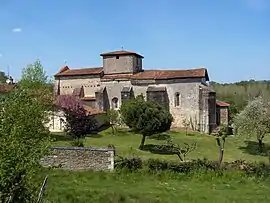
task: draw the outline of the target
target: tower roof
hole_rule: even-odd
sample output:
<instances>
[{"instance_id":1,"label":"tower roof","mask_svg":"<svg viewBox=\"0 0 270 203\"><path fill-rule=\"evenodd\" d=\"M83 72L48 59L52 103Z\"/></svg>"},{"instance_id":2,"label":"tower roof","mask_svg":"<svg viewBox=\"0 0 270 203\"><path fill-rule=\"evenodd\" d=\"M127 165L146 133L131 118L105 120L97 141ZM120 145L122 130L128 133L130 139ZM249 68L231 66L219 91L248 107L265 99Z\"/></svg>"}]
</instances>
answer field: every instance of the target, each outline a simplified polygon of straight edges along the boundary
<instances>
[{"instance_id":1,"label":"tower roof","mask_svg":"<svg viewBox=\"0 0 270 203\"><path fill-rule=\"evenodd\" d=\"M108 52L100 54L100 56L112 56L127 55L133 55L137 56L141 58L145 58L143 56L135 52L123 50L118 51Z\"/></svg>"}]
</instances>

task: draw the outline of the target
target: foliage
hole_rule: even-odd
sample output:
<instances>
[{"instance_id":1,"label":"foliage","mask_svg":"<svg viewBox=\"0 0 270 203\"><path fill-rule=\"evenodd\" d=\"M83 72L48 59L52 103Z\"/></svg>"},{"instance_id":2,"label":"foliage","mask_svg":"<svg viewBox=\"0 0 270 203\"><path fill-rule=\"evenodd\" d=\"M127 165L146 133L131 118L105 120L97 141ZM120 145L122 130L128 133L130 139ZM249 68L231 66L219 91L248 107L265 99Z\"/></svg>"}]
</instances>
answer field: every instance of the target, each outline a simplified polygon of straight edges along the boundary
<instances>
[{"instance_id":1,"label":"foliage","mask_svg":"<svg viewBox=\"0 0 270 203\"><path fill-rule=\"evenodd\" d=\"M251 80L247 81L243 81L234 83L228 83L222 84L214 82L211 82L211 86L213 87L217 94L217 99L220 100L230 103L230 107L229 108L230 112L229 116L230 116L232 120L234 116L242 111L248 103L248 101L252 100L259 96L262 96L268 100L270 100L270 81L258 81Z\"/></svg>"},{"instance_id":2,"label":"foliage","mask_svg":"<svg viewBox=\"0 0 270 203\"><path fill-rule=\"evenodd\" d=\"M27 67L23 69L21 79L19 82L20 86L23 86L29 88L36 88L41 86L42 88L44 85L49 83L48 77L42 65L40 60L36 60L33 64L29 64ZM31 81L30 83L28 82Z\"/></svg>"},{"instance_id":3,"label":"foliage","mask_svg":"<svg viewBox=\"0 0 270 203\"><path fill-rule=\"evenodd\" d=\"M170 129L173 118L169 111L161 105L150 101L146 101L140 97L136 98L128 101L122 104L120 110L123 122L133 130L138 133L142 134L142 138L140 146L141 150L143 148L146 136L150 136L154 134L164 132Z\"/></svg>"},{"instance_id":4,"label":"foliage","mask_svg":"<svg viewBox=\"0 0 270 203\"><path fill-rule=\"evenodd\" d=\"M0 192L0 201L4 202L9 198L11 198L11 202L21 203L19 202L32 202L36 199L42 182L38 182L34 179L36 174L40 168L39 161L47 152L49 145L49 132L45 125L48 121L48 112L51 108L52 104L51 96L51 92L42 91L46 85L43 81L32 81L31 77L23 79L25 86L23 85L16 89L5 97L5 98L0 104ZM34 85L39 83L38 88Z\"/></svg>"},{"instance_id":5,"label":"foliage","mask_svg":"<svg viewBox=\"0 0 270 203\"><path fill-rule=\"evenodd\" d=\"M167 171L188 174L196 172L201 172L214 171L218 172L233 171L238 171L246 173L248 175L254 175L258 177L270 177L270 164L259 163L253 162L249 162L242 160L238 160L231 162L225 162L221 165L215 161L211 161L206 159L197 159L186 162L178 162L178 163L165 160L157 159L150 159L143 161L138 157L126 158L121 157L121 158L116 160L116 169L120 170L121 169L126 169L127 167L131 171L135 171L141 169L146 169L151 172L163 171Z\"/></svg>"},{"instance_id":6,"label":"foliage","mask_svg":"<svg viewBox=\"0 0 270 203\"><path fill-rule=\"evenodd\" d=\"M112 132L115 136L115 134L117 131L117 125L121 124L120 123L120 116L118 111L113 109L109 109L107 112L107 117L111 126Z\"/></svg>"},{"instance_id":7,"label":"foliage","mask_svg":"<svg viewBox=\"0 0 270 203\"><path fill-rule=\"evenodd\" d=\"M236 133L240 135L255 136L257 137L259 148L261 151L263 148L263 138L269 133L270 127L270 103L266 99L262 97L258 97L249 103L242 112L237 115L234 120L234 124Z\"/></svg>"},{"instance_id":8,"label":"foliage","mask_svg":"<svg viewBox=\"0 0 270 203\"><path fill-rule=\"evenodd\" d=\"M8 77L5 73L5 72L0 71L0 83L6 83L6 81L8 78Z\"/></svg>"},{"instance_id":9,"label":"foliage","mask_svg":"<svg viewBox=\"0 0 270 203\"><path fill-rule=\"evenodd\" d=\"M127 158L127 157L118 156L118 158L115 164L116 169L125 169L131 171L137 170L142 168L143 163L141 159L138 157Z\"/></svg>"},{"instance_id":10,"label":"foliage","mask_svg":"<svg viewBox=\"0 0 270 203\"><path fill-rule=\"evenodd\" d=\"M76 139L82 138L84 137L91 132L91 130L95 127L96 123L95 119L91 116L90 116L80 100L75 97L71 95L59 95L57 101L57 105L64 111L65 119L65 129L69 135Z\"/></svg>"}]
</instances>

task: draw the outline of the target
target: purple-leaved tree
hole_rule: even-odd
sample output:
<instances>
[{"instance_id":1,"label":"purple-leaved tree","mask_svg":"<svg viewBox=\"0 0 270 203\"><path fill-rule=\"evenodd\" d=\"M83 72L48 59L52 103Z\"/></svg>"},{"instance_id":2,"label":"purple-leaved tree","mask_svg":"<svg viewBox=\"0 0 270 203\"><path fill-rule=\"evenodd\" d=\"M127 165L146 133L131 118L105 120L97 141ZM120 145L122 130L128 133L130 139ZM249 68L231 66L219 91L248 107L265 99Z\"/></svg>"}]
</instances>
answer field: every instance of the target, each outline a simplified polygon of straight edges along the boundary
<instances>
[{"instance_id":1,"label":"purple-leaved tree","mask_svg":"<svg viewBox=\"0 0 270 203\"><path fill-rule=\"evenodd\" d=\"M64 111L65 119L66 119L65 124L65 128L66 132L74 138L83 138L88 134L90 133L93 128L95 128L96 122L95 120L84 107L82 102L78 99L75 97L71 95L59 95L57 101L57 106Z\"/></svg>"}]
</instances>

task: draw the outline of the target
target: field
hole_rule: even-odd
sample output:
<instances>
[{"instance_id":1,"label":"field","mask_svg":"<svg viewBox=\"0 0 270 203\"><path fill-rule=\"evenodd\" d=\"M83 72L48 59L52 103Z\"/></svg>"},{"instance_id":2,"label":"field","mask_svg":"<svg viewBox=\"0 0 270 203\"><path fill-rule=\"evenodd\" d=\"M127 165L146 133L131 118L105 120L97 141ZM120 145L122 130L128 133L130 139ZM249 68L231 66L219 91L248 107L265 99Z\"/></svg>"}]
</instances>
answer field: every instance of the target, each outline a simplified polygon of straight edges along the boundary
<instances>
[{"instance_id":1,"label":"field","mask_svg":"<svg viewBox=\"0 0 270 203\"><path fill-rule=\"evenodd\" d=\"M44 199L49 203L85 203L89 202L102 203L165 203L194 202L207 203L211 202L228 203L234 202L238 203L247 202L270 202L270 197L268 194L270 190L270 184L269 179L259 179L249 176L249 177L239 172L224 172L223 175L214 172L204 173L195 173L187 175L181 174L175 174L167 172L157 173L151 173L144 170L133 172L116 171L111 173L107 172L69 172L56 169L48 172L49 176L48 185ZM92 135L86 138L84 142L85 146L93 146L106 147L110 144L115 145L117 155L124 156L138 156L143 159L156 158L176 161L180 161L176 155L165 155L153 150L155 145L161 145L167 142L162 138L170 136L174 142L180 144L197 142L197 148L185 159L207 158L211 160L218 160L219 151L213 136L195 133L174 132L174 131L169 132L160 136L160 140L147 138L145 143L146 151L139 150L138 146L140 142L141 136L124 129L119 129L117 135L113 135L109 129L98 134ZM226 143L224 161L245 160L265 163L269 161L267 155L258 153L257 142L249 137L246 141L243 137L228 137ZM52 145L59 146L66 146L70 145L71 141L65 134L53 134L55 140ZM270 141L265 139L265 146Z\"/></svg>"},{"instance_id":2,"label":"field","mask_svg":"<svg viewBox=\"0 0 270 203\"><path fill-rule=\"evenodd\" d=\"M232 203L230 202L240 203L270 202L270 195L269 197L270 185L269 180L259 181L253 178L245 177L244 175L231 173L221 176L211 173L185 175L165 173L157 174L151 174L146 172L122 173L80 172L70 172L54 170L49 177L48 186L46 193L45 199L47 203L93 203L116 203L120 202L127 203L190 203L194 202L203 203L219 202L220 203Z\"/></svg>"},{"instance_id":3,"label":"field","mask_svg":"<svg viewBox=\"0 0 270 203\"><path fill-rule=\"evenodd\" d=\"M154 146L164 144L167 142L164 140L160 140L147 138L145 144L145 150L143 151L138 149L139 143L140 145L141 135L136 134L132 133L125 129L119 129L117 135L112 135L110 128L98 134L90 136L85 139L85 146L92 146L107 147L110 143L116 147L116 154L122 156L138 156L143 159L155 158L164 159L168 160L168 159L177 161L178 157L175 155L165 155L158 151L154 150ZM212 160L217 160L219 155L219 150L216 144L216 140L213 136L191 132L187 135L183 132L178 132L172 131L162 135L162 137L170 136L173 140L173 142L180 144L188 143L191 144L194 142L198 143L196 149L188 155L186 159L190 159L205 158ZM224 157L224 161L245 160L249 161L264 162L269 162L267 155L258 153L257 141L250 138L246 139L246 140L242 137L228 137L226 141ZM54 143L55 146L65 146L70 145L70 141L67 136L60 134L55 134L56 141ZM270 139L265 139L264 141L266 146L268 146L268 142L270 142Z\"/></svg>"}]
</instances>

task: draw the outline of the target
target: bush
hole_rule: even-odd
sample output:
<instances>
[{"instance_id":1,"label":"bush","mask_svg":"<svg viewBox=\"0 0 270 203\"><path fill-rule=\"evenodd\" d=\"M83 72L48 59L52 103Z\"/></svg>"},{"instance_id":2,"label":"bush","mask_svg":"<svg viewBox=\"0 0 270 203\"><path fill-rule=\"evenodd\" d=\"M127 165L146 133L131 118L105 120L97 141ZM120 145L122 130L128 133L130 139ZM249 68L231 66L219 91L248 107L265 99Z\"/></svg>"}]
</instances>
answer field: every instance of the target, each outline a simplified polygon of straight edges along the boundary
<instances>
[{"instance_id":1,"label":"bush","mask_svg":"<svg viewBox=\"0 0 270 203\"><path fill-rule=\"evenodd\" d=\"M242 160L238 160L233 162L226 162L220 167L219 163L215 161L210 161L206 159L200 159L194 160L187 162L183 162L177 163L164 160L154 159L150 159L146 161L142 161L139 157L125 158L121 157L120 159L116 161L116 166L114 167L118 170L124 169L128 169L129 171L133 171L138 170L144 168L150 172L168 171L178 173L182 173L187 174L197 172L201 172L214 171L216 172L233 171L231 170L243 172L248 175L265 178L266 177L270 177L270 164L258 163L252 163L246 162Z\"/></svg>"},{"instance_id":2,"label":"bush","mask_svg":"<svg viewBox=\"0 0 270 203\"><path fill-rule=\"evenodd\" d=\"M142 169L143 165L143 164L142 160L138 157L134 157L130 158L119 157L118 161L117 159L115 163L115 168L118 169L125 169L130 171L134 171L140 169Z\"/></svg>"}]
</instances>

